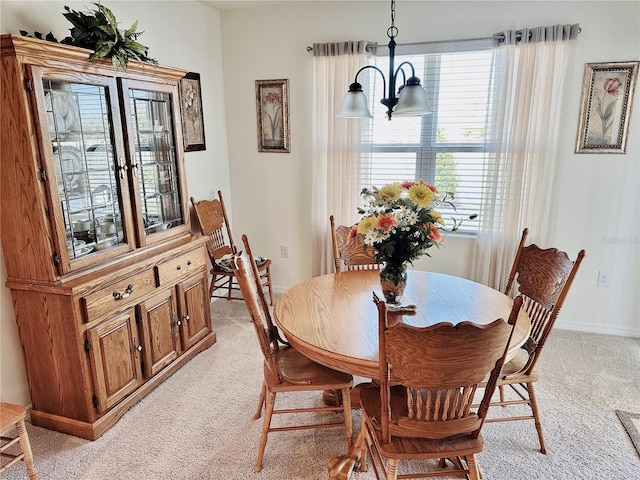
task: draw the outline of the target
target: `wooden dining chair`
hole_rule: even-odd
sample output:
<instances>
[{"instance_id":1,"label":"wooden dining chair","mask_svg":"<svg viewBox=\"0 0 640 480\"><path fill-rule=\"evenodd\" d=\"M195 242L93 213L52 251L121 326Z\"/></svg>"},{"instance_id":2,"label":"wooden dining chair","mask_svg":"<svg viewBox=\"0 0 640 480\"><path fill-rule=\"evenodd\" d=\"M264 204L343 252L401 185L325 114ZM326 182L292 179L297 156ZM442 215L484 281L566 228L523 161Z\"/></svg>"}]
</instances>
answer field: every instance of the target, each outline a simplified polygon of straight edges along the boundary
<instances>
[{"instance_id":1,"label":"wooden dining chair","mask_svg":"<svg viewBox=\"0 0 640 480\"><path fill-rule=\"evenodd\" d=\"M515 298L508 320L498 319L487 325L477 325L468 320L455 325L444 321L428 327L415 327L398 320L394 314L387 314L386 304L373 295L379 314L379 350L380 384L361 389L362 424L359 441L361 448L361 471L366 471L368 454L377 477L380 478L378 468L387 480L397 479L399 462L434 459L440 461L427 467L423 462L417 466L430 471L404 475L400 478L414 478L428 476L466 476L473 480L480 480L480 471L475 455L483 450L484 442L481 431L500 370L504 361L522 302L521 297ZM489 374L489 379L479 408L472 410L474 394ZM446 459L453 464L453 469L449 468ZM416 468L415 463L404 469Z\"/></svg>"},{"instance_id":2,"label":"wooden dining chair","mask_svg":"<svg viewBox=\"0 0 640 480\"><path fill-rule=\"evenodd\" d=\"M254 469L255 473L261 471L268 435L273 432L318 428L345 427L348 447L352 444L352 426L350 392L354 380L351 375L336 371L311 361L292 347L280 345L277 329L272 321L262 289L257 266L252 259L251 251L247 237L243 234L244 252L234 255L233 260L233 268L254 326L264 358L263 367L264 373L258 408L255 415L256 420L261 416L263 406L265 410L257 458ZM282 392L302 392L336 390L341 394L341 406L315 406L281 409L275 409L276 394ZM343 421L275 427L270 427L273 414L292 414L309 412L343 412Z\"/></svg>"},{"instance_id":3,"label":"wooden dining chair","mask_svg":"<svg viewBox=\"0 0 640 480\"><path fill-rule=\"evenodd\" d=\"M333 214L330 219L335 271L339 272L343 270L360 270L379 269L382 264L376 260L374 249L369 246L365 247L363 234L357 234L351 239L350 234L352 227L343 226L343 225L336 227Z\"/></svg>"},{"instance_id":4,"label":"wooden dining chair","mask_svg":"<svg viewBox=\"0 0 640 480\"><path fill-rule=\"evenodd\" d=\"M23 459L29 480L36 480L37 478L32 451L25 424L26 410L24 406L7 403L0 403L0 433L4 434L6 430L15 427L17 436L13 437L0 436L0 457L6 458L10 461L0 463L0 473L4 472L7 468ZM21 453L17 454L6 452L18 442Z\"/></svg>"},{"instance_id":5,"label":"wooden dining chair","mask_svg":"<svg viewBox=\"0 0 640 480\"><path fill-rule=\"evenodd\" d=\"M499 401L492 401L491 406L500 406L527 405L531 412L530 415L501 416L488 418L486 422L498 422L522 420L534 420L542 454L547 452L541 423L538 403L533 384L540 378L535 368L547 338L552 329L576 274L585 254L585 250L581 250L573 262L566 253L555 248L540 249L535 243L524 247L528 234L528 229L524 228L505 290L506 295L511 295L513 291L524 298L523 307L528 314L531 322L531 334L515 357L505 364L498 379ZM517 398L513 400L506 400L505 389L508 385Z\"/></svg>"},{"instance_id":6,"label":"wooden dining chair","mask_svg":"<svg viewBox=\"0 0 640 480\"><path fill-rule=\"evenodd\" d=\"M208 236L207 249L212 266L211 273L212 277L209 292L210 297L242 300L241 294L232 292L239 291L231 263L231 257L237 250L235 246L221 191L218 191L218 199L197 201L192 197L190 198L201 234ZM256 257L262 285L268 289L270 305L273 305L273 295L270 270L271 260L263 257ZM221 288L225 293L221 295L214 293Z\"/></svg>"}]
</instances>

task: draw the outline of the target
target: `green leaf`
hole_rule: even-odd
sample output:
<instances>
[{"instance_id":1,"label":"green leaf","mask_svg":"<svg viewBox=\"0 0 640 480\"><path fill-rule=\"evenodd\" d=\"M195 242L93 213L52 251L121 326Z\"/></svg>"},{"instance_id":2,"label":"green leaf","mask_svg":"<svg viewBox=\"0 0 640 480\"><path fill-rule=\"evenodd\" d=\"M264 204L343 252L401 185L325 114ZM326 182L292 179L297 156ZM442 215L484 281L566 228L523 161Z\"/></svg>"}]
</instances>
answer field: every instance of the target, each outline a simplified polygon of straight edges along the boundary
<instances>
[{"instance_id":1,"label":"green leaf","mask_svg":"<svg viewBox=\"0 0 640 480\"><path fill-rule=\"evenodd\" d=\"M112 57L112 63L116 70L116 71L120 68L121 68L125 71L127 70L128 62L128 58L119 53L118 54L114 54Z\"/></svg>"},{"instance_id":2,"label":"green leaf","mask_svg":"<svg viewBox=\"0 0 640 480\"><path fill-rule=\"evenodd\" d=\"M93 59L102 58L108 55L111 51L113 47L114 43L115 42L111 42L107 41L108 42L102 42L98 44L96 44L96 48L94 54L92 55Z\"/></svg>"},{"instance_id":3,"label":"green leaf","mask_svg":"<svg viewBox=\"0 0 640 480\"><path fill-rule=\"evenodd\" d=\"M100 12L103 13L106 18L110 24L116 28L117 28L117 22L115 17L111 10L107 8L107 7L103 5L98 3L94 3Z\"/></svg>"},{"instance_id":4,"label":"green leaf","mask_svg":"<svg viewBox=\"0 0 640 480\"><path fill-rule=\"evenodd\" d=\"M134 36L137 28L138 21L136 20L132 26L124 32L125 37L129 38Z\"/></svg>"}]
</instances>

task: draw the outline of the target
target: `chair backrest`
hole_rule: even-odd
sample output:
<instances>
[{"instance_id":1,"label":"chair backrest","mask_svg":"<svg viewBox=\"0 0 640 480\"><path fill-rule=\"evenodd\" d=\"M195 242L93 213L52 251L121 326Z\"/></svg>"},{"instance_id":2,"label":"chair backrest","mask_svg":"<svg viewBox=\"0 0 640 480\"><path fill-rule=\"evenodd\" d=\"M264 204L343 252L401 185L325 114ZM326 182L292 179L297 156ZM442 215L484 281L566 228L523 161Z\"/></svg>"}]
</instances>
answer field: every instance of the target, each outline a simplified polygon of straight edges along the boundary
<instances>
[{"instance_id":1,"label":"chair backrest","mask_svg":"<svg viewBox=\"0 0 640 480\"><path fill-rule=\"evenodd\" d=\"M259 274L248 243L247 237L243 235L243 241L247 250L234 255L232 263L233 270L252 320L267 367L276 382L280 383L282 379L279 367L276 361L276 353L279 348L277 331L273 323L268 305L264 296Z\"/></svg>"},{"instance_id":2,"label":"chair backrest","mask_svg":"<svg viewBox=\"0 0 640 480\"><path fill-rule=\"evenodd\" d=\"M330 220L334 260L335 271L340 272L343 267L347 270L358 270L379 269L381 265L377 260L373 248L364 245L364 235L356 233L355 235L351 235L352 227L340 226L336 228L333 215L331 215Z\"/></svg>"},{"instance_id":3,"label":"chair backrest","mask_svg":"<svg viewBox=\"0 0 640 480\"><path fill-rule=\"evenodd\" d=\"M388 322L386 304L375 297L379 313L379 351L381 387L381 424L384 443L389 443L391 435L403 437L444 438L460 434L469 434L475 439L479 434L504 361L522 302L521 296L515 299L508 320L498 319L487 325L478 325L466 320L456 325L444 322L427 327L416 327L395 321ZM405 390L406 402L391 402L391 385L401 385ZM487 378L490 373L478 411L471 410L476 390Z\"/></svg>"},{"instance_id":4,"label":"chair backrest","mask_svg":"<svg viewBox=\"0 0 640 480\"><path fill-rule=\"evenodd\" d=\"M523 346L529 354L529 359L521 371L529 373L535 365L546 340L554 324L582 260L585 255L585 249L579 252L575 261L572 261L566 253L555 248L542 249L534 244L524 246L528 233L528 229L524 228L505 290L506 295L510 295L514 288L524 299L524 307L530 318L532 326L530 337Z\"/></svg>"},{"instance_id":5,"label":"chair backrest","mask_svg":"<svg viewBox=\"0 0 640 480\"><path fill-rule=\"evenodd\" d=\"M218 199L197 201L192 197L190 198L201 233L209 238L207 244L207 248L209 255L212 260L218 260L227 255L236 253L236 249L234 244L228 219L221 192L218 191Z\"/></svg>"}]
</instances>

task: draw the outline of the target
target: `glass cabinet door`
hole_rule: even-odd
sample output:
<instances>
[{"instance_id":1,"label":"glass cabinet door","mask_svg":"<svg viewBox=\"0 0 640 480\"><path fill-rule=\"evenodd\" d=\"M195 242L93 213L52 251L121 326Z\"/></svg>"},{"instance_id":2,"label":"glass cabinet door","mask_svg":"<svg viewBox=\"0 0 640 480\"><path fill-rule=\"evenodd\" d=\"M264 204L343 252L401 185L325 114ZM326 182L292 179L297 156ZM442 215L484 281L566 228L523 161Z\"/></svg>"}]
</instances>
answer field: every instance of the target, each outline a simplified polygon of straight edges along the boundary
<instances>
[{"instance_id":1,"label":"glass cabinet door","mask_svg":"<svg viewBox=\"0 0 640 480\"><path fill-rule=\"evenodd\" d=\"M127 82L128 120L128 130L133 184L132 188L136 189L138 198L136 202L143 222L139 227L139 243L144 244L149 237L185 224L179 178L176 138L176 120L173 115L175 91L151 91L141 88L133 88L133 82Z\"/></svg>"},{"instance_id":2,"label":"glass cabinet door","mask_svg":"<svg viewBox=\"0 0 640 480\"><path fill-rule=\"evenodd\" d=\"M122 183L119 178L125 176L116 160L112 103L108 84L91 84L47 78L45 73L41 79L44 97L44 108L51 147L58 199L61 209L69 260L73 261L87 255L127 243L120 200ZM115 81L111 87L115 90Z\"/></svg>"}]
</instances>

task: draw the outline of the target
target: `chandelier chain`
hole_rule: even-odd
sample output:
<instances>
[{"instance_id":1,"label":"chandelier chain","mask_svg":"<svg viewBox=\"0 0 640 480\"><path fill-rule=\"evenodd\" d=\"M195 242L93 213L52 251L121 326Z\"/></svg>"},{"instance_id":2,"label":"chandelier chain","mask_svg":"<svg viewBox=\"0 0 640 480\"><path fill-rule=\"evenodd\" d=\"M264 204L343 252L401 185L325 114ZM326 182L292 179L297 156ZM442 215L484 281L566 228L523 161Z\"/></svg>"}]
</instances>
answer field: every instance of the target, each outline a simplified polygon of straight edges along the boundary
<instances>
[{"instance_id":1,"label":"chandelier chain","mask_svg":"<svg viewBox=\"0 0 640 480\"><path fill-rule=\"evenodd\" d=\"M391 0L391 25L387 31L387 36L391 39L393 40L397 35L398 31L397 27L395 27L395 0Z\"/></svg>"}]
</instances>

